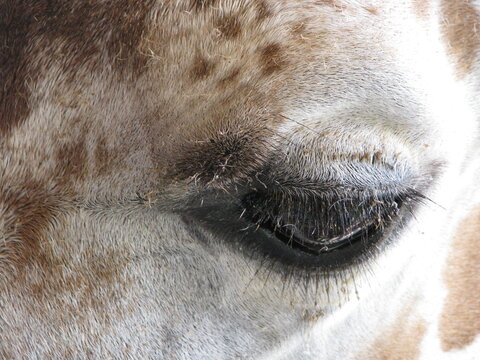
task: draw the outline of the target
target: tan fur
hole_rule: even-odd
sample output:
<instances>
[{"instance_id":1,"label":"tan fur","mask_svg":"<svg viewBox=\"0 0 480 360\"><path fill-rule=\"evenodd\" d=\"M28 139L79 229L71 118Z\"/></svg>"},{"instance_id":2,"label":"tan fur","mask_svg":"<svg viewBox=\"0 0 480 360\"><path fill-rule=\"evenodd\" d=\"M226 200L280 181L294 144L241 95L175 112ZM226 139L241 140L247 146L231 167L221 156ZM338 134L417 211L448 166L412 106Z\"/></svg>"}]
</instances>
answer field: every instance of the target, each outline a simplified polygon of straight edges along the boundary
<instances>
[{"instance_id":1,"label":"tan fur","mask_svg":"<svg viewBox=\"0 0 480 360\"><path fill-rule=\"evenodd\" d=\"M461 349L471 344L480 332L480 291L480 262L477 256L480 252L480 208L476 207L468 217L459 224L448 260L444 270L445 283L448 289L448 295L445 301L439 329L443 350L448 351L456 349Z\"/></svg>"},{"instance_id":2,"label":"tan fur","mask_svg":"<svg viewBox=\"0 0 480 360\"><path fill-rule=\"evenodd\" d=\"M24 182L20 185L1 188L0 214L2 221L2 226L4 234L3 240L0 246L0 279L7 277L12 271L19 270L23 270L23 266L41 257L39 253L40 242L45 239L45 235L53 223L61 208L59 199L55 195L47 193L44 185L33 180L29 180Z\"/></svg>"},{"instance_id":3,"label":"tan fur","mask_svg":"<svg viewBox=\"0 0 480 360\"><path fill-rule=\"evenodd\" d=\"M461 78L473 70L476 59L480 41L480 32L477 30L480 25L480 17L475 9L472 0L443 0L441 4L441 10L444 17L442 24L444 35L449 49L449 53L455 58L458 71L458 76Z\"/></svg>"},{"instance_id":4,"label":"tan fur","mask_svg":"<svg viewBox=\"0 0 480 360\"><path fill-rule=\"evenodd\" d=\"M415 306L410 304L400 311L393 323L384 328L374 341L369 345L369 349L365 351L361 358L367 360L414 360L418 359L420 352L420 345L424 338L427 327L424 320L415 313Z\"/></svg>"}]
</instances>

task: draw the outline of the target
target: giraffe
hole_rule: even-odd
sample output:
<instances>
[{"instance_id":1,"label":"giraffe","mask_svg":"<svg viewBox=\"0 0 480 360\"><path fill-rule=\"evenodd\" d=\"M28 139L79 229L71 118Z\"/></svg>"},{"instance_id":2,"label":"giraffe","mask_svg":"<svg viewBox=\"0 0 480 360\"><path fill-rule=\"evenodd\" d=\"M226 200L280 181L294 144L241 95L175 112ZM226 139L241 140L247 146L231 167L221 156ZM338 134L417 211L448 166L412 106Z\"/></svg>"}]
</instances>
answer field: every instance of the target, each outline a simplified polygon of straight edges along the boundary
<instances>
[{"instance_id":1,"label":"giraffe","mask_svg":"<svg viewBox=\"0 0 480 360\"><path fill-rule=\"evenodd\" d=\"M480 350L480 277L479 98L480 1L473 0L293 0L0 0L0 338L0 359L297 359L348 360L479 359Z\"/></svg>"}]
</instances>

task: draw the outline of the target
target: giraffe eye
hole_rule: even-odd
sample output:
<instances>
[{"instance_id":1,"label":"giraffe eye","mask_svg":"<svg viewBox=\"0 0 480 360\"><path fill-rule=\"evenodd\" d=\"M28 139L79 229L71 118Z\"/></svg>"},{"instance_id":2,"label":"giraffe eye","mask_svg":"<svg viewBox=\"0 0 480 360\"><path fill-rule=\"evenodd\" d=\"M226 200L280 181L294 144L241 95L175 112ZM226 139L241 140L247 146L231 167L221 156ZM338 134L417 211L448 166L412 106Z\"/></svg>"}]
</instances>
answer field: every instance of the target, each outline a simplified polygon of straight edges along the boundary
<instances>
[{"instance_id":1,"label":"giraffe eye","mask_svg":"<svg viewBox=\"0 0 480 360\"><path fill-rule=\"evenodd\" d=\"M382 239L392 223L401 218L401 208L413 197L407 193L394 195L386 193L381 196L352 191L344 194L331 194L287 195L274 192L251 192L243 197L242 204L244 209L242 215L249 223L250 236L260 238L264 237L261 248L271 257L279 257L293 266L296 262L305 267L338 267L354 260L366 252L376 243Z\"/></svg>"},{"instance_id":2,"label":"giraffe eye","mask_svg":"<svg viewBox=\"0 0 480 360\"><path fill-rule=\"evenodd\" d=\"M193 201L200 204L183 211L186 221L193 221L208 232L230 245L233 251L246 252L246 256L256 259L263 263L266 258L278 264L278 269L292 268L310 271L341 269L366 260L400 228L412 210L412 206L423 197L413 189L374 191L336 188L320 192L299 190L293 191L284 188L279 190L274 187L265 187L261 190L247 190L233 196L229 195L210 194L201 197L201 201Z\"/></svg>"}]
</instances>

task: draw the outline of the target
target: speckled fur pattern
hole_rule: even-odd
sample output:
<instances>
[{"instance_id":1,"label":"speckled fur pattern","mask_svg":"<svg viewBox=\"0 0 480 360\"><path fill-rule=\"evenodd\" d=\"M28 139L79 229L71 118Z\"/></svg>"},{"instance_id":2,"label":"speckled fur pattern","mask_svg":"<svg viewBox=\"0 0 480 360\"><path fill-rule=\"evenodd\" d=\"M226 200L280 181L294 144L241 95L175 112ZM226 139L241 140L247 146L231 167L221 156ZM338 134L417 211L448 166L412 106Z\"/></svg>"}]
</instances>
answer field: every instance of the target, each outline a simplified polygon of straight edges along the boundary
<instances>
[{"instance_id":1,"label":"speckled fur pattern","mask_svg":"<svg viewBox=\"0 0 480 360\"><path fill-rule=\"evenodd\" d=\"M361 359L474 359L480 352L479 265L469 254L477 251L480 162L480 59L480 3L476 0L105 0L0 0L0 245L0 359L296 359L348 360ZM264 184L265 175L275 182L306 178L315 192L331 182L377 190L383 184L400 189L421 189L426 198L388 244L360 262L338 270L305 272L250 252L229 232L218 233L185 215L193 199L205 196L200 205L208 212L211 193L226 195L246 184Z\"/></svg>"}]
</instances>

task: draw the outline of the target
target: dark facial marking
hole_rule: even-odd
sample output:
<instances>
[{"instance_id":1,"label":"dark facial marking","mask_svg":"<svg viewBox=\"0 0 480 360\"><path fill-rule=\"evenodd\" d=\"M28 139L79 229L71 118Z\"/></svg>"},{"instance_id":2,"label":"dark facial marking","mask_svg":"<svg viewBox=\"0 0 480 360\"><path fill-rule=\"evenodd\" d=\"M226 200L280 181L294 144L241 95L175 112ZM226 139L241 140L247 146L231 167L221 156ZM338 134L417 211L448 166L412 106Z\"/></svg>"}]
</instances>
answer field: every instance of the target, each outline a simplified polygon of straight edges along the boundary
<instances>
[{"instance_id":1,"label":"dark facial marking","mask_svg":"<svg viewBox=\"0 0 480 360\"><path fill-rule=\"evenodd\" d=\"M195 81L201 80L207 77L212 71L214 67L214 63L211 62L204 57L200 55L197 55L194 59L190 72L191 76L191 78Z\"/></svg>"},{"instance_id":2,"label":"dark facial marking","mask_svg":"<svg viewBox=\"0 0 480 360\"><path fill-rule=\"evenodd\" d=\"M2 1L0 5L0 107L0 135L6 135L15 127L20 124L28 117L30 110L28 100L30 93L27 84L26 75L28 71L27 66L28 63L26 57L28 56L26 48L29 44L29 39L28 35L32 26L33 8L26 6L25 2L19 1L14 4L8 1Z\"/></svg>"},{"instance_id":3,"label":"dark facial marking","mask_svg":"<svg viewBox=\"0 0 480 360\"><path fill-rule=\"evenodd\" d=\"M222 36L227 39L234 39L240 34L241 30L241 25L239 20L236 16L227 15L222 17L216 21L215 26L221 33Z\"/></svg>"},{"instance_id":4,"label":"dark facial marking","mask_svg":"<svg viewBox=\"0 0 480 360\"><path fill-rule=\"evenodd\" d=\"M287 62L283 53L280 44L273 43L266 46L260 50L260 60L263 74L267 76L272 74L282 69L287 63Z\"/></svg>"},{"instance_id":5,"label":"dark facial marking","mask_svg":"<svg viewBox=\"0 0 480 360\"><path fill-rule=\"evenodd\" d=\"M58 207L52 195L47 192L40 184L30 180L22 182L22 185L17 187L0 188L0 216L3 221L3 229L7 236L0 244L0 272L11 266L17 268L29 261L38 253L39 242L48 226L53 223L53 219L58 211Z\"/></svg>"},{"instance_id":6,"label":"dark facial marking","mask_svg":"<svg viewBox=\"0 0 480 360\"><path fill-rule=\"evenodd\" d=\"M264 20L272 15L272 12L270 8L265 0L261 0L257 2L257 17L259 21L263 21Z\"/></svg>"},{"instance_id":7,"label":"dark facial marking","mask_svg":"<svg viewBox=\"0 0 480 360\"><path fill-rule=\"evenodd\" d=\"M76 139L72 139L72 142L63 144L58 150L56 155L58 166L60 184L65 185L73 181L82 179L86 176L88 169L88 155L86 145L86 130L82 130L80 135Z\"/></svg>"},{"instance_id":8,"label":"dark facial marking","mask_svg":"<svg viewBox=\"0 0 480 360\"><path fill-rule=\"evenodd\" d=\"M140 70L146 59L137 50L142 35L146 27L146 18L153 1L108 1L102 2L87 0L74 2L59 0L48 2L44 1L43 12L35 15L42 27L38 32L43 36L53 41L57 39L63 40L63 53L67 56L73 57L70 61L72 65L78 65L91 61L92 56L98 56L105 48L115 70L124 70L125 66L129 65L131 69Z\"/></svg>"},{"instance_id":9,"label":"dark facial marking","mask_svg":"<svg viewBox=\"0 0 480 360\"><path fill-rule=\"evenodd\" d=\"M213 6L217 3L217 0L191 0L190 8L197 11L204 10L205 10Z\"/></svg>"}]
</instances>

